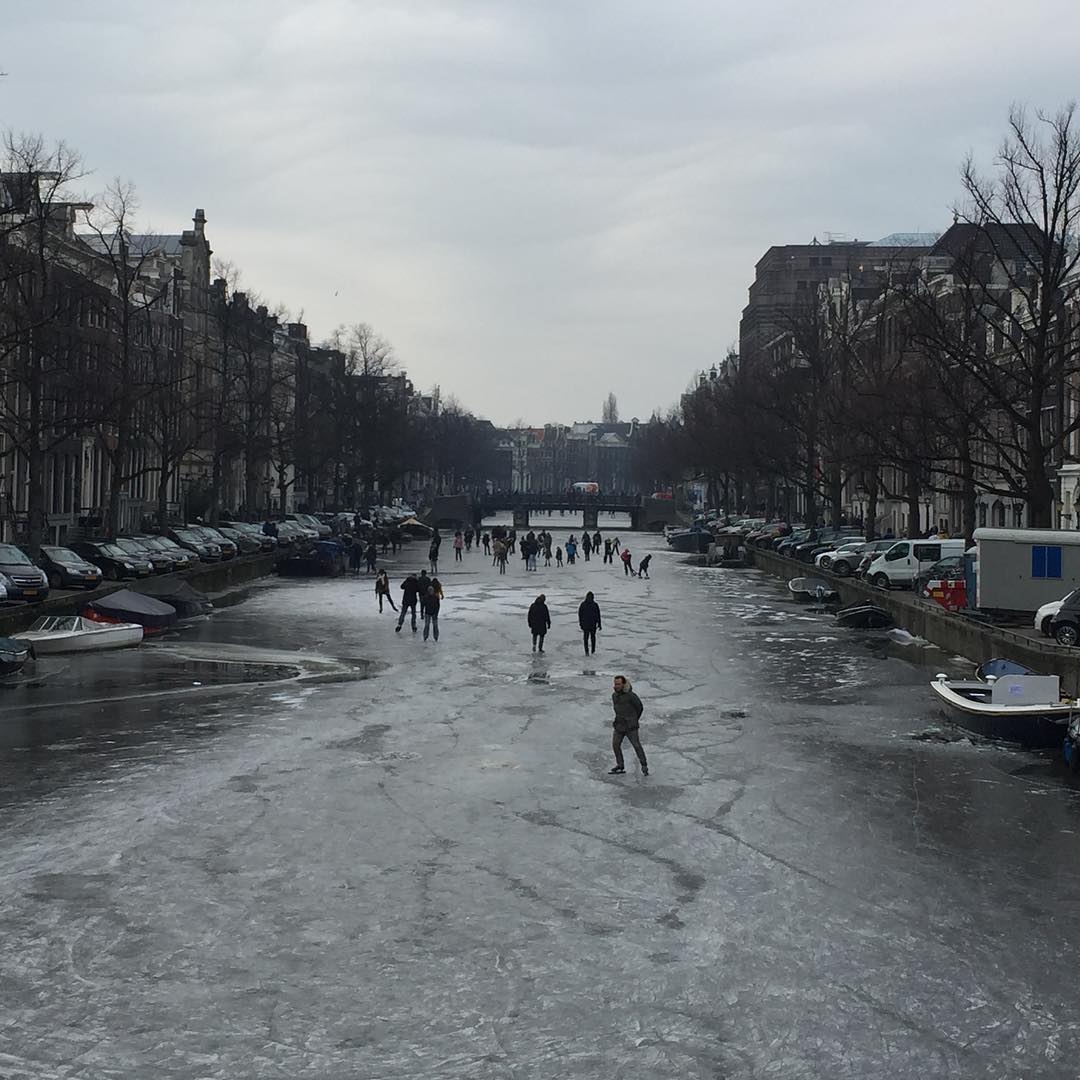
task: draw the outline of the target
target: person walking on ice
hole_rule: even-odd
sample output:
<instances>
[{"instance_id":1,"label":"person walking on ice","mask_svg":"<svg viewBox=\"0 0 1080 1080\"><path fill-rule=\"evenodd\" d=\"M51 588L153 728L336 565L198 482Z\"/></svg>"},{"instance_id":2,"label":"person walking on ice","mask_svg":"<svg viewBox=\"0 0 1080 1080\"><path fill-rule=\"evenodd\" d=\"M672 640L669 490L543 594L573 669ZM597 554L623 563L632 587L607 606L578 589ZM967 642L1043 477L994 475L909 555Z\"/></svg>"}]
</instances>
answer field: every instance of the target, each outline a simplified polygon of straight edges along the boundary
<instances>
[{"instance_id":1,"label":"person walking on ice","mask_svg":"<svg viewBox=\"0 0 1080 1080\"><path fill-rule=\"evenodd\" d=\"M588 591L579 609L579 626L583 634L583 640L585 655L595 654L596 646L596 632L602 629L600 606L595 601L593 591Z\"/></svg>"},{"instance_id":2,"label":"person walking on ice","mask_svg":"<svg viewBox=\"0 0 1080 1080\"><path fill-rule=\"evenodd\" d=\"M619 556L624 566L624 574L627 576L635 576L635 572L632 563L632 556L629 548L623 548Z\"/></svg>"},{"instance_id":3,"label":"person walking on ice","mask_svg":"<svg viewBox=\"0 0 1080 1080\"><path fill-rule=\"evenodd\" d=\"M544 640L547 632L550 628L551 622L549 611L546 604L546 598L545 594L540 594L529 608L527 620L532 634L532 648L534 652L544 653Z\"/></svg>"},{"instance_id":4,"label":"person walking on ice","mask_svg":"<svg viewBox=\"0 0 1080 1080\"><path fill-rule=\"evenodd\" d=\"M437 591L433 585L429 585L424 604L423 640L427 641L429 637L429 630L435 642L439 642L439 627L438 618L441 605L441 589Z\"/></svg>"},{"instance_id":5,"label":"person walking on ice","mask_svg":"<svg viewBox=\"0 0 1080 1080\"><path fill-rule=\"evenodd\" d=\"M396 612L397 608L393 600L389 583L387 571L381 568L377 573L375 580L375 592L378 600L379 608L379 612L383 613L383 606L384 598L390 605L392 609Z\"/></svg>"},{"instance_id":6,"label":"person walking on ice","mask_svg":"<svg viewBox=\"0 0 1080 1080\"><path fill-rule=\"evenodd\" d=\"M643 704L624 675L616 675L613 681L612 703L614 711L612 747L614 753L616 765L608 771L612 774L625 774L625 767L622 746L624 739L629 739L640 763L642 776L649 776L649 771L646 756L639 737L640 718L643 712Z\"/></svg>"},{"instance_id":7,"label":"person walking on ice","mask_svg":"<svg viewBox=\"0 0 1080 1080\"><path fill-rule=\"evenodd\" d=\"M640 578L649 579L649 566L652 556L650 552L640 561L638 569L638 577Z\"/></svg>"}]
</instances>

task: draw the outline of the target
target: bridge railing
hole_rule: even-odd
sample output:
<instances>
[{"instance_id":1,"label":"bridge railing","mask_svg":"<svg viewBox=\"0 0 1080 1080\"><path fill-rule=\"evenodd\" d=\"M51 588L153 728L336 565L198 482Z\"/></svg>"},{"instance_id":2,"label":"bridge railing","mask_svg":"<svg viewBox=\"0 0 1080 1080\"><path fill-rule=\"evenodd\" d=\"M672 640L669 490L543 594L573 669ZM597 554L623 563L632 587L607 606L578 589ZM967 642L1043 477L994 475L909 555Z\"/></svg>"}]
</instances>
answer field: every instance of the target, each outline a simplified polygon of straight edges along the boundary
<instances>
[{"instance_id":1,"label":"bridge railing","mask_svg":"<svg viewBox=\"0 0 1080 1080\"><path fill-rule=\"evenodd\" d=\"M479 501L485 508L506 510L521 509L539 510L550 509L578 510L583 509L612 510L633 510L642 507L642 496L633 495L509 493L496 493L480 497Z\"/></svg>"}]
</instances>

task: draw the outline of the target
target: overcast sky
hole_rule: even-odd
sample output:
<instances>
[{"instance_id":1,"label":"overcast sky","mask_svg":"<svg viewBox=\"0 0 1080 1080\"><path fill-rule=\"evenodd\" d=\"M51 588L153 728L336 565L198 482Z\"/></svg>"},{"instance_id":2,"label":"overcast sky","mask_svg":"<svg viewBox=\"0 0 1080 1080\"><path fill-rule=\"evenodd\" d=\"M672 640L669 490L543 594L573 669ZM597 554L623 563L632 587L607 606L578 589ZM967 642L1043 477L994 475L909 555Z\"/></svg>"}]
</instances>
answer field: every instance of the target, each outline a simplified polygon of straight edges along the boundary
<instances>
[{"instance_id":1,"label":"overcast sky","mask_svg":"<svg viewBox=\"0 0 1080 1080\"><path fill-rule=\"evenodd\" d=\"M164 234L188 227L194 207L205 207L214 253L239 265L246 285L304 317L317 341L342 322L367 321L393 342L402 365L422 389L435 383L496 423L598 419L603 398L614 389L623 419L672 403L690 379L734 342L754 263L770 244L806 241L829 231L863 239L943 228L958 194L958 164L969 149L989 163L1013 100L1055 108L1075 93L1080 4L1040 0L1021 5L952 0L904 4L639 0L392 0L217 0L213 3L9 2L0 37L0 125L68 140L95 170L91 190L117 175L137 184L145 224Z\"/></svg>"}]
</instances>

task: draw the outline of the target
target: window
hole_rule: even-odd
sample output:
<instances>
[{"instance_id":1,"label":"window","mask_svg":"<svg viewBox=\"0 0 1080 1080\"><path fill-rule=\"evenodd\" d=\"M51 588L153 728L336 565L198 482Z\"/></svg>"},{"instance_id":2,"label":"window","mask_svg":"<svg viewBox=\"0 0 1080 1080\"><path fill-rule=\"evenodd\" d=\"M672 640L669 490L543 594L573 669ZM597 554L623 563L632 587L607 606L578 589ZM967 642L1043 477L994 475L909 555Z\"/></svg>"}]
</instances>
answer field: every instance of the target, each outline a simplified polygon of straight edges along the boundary
<instances>
[{"instance_id":1,"label":"window","mask_svg":"<svg viewBox=\"0 0 1080 1080\"><path fill-rule=\"evenodd\" d=\"M832 267L832 258L825 256L826 257L821 257L820 264L823 267Z\"/></svg>"},{"instance_id":2,"label":"window","mask_svg":"<svg viewBox=\"0 0 1080 1080\"><path fill-rule=\"evenodd\" d=\"M798 290L805 290L807 287L807 281L803 280L798 280L796 284Z\"/></svg>"},{"instance_id":3,"label":"window","mask_svg":"<svg viewBox=\"0 0 1080 1080\"><path fill-rule=\"evenodd\" d=\"M1031 574L1032 578L1045 579L1061 579L1062 548L1058 546L1033 545L1032 550L1032 567Z\"/></svg>"},{"instance_id":4,"label":"window","mask_svg":"<svg viewBox=\"0 0 1080 1080\"><path fill-rule=\"evenodd\" d=\"M819 266L819 257L811 256L809 259L809 265L812 269Z\"/></svg>"},{"instance_id":5,"label":"window","mask_svg":"<svg viewBox=\"0 0 1080 1080\"><path fill-rule=\"evenodd\" d=\"M897 544L892 547L886 552L885 557L886 561L897 561L901 559L906 558L909 552L909 546L905 543Z\"/></svg>"},{"instance_id":6,"label":"window","mask_svg":"<svg viewBox=\"0 0 1080 1080\"><path fill-rule=\"evenodd\" d=\"M914 557L919 561L924 561L935 562L941 559L941 548L940 544L920 544L914 546Z\"/></svg>"},{"instance_id":7,"label":"window","mask_svg":"<svg viewBox=\"0 0 1080 1080\"><path fill-rule=\"evenodd\" d=\"M985 503L979 503L979 527L986 527L987 523L987 507Z\"/></svg>"}]
</instances>

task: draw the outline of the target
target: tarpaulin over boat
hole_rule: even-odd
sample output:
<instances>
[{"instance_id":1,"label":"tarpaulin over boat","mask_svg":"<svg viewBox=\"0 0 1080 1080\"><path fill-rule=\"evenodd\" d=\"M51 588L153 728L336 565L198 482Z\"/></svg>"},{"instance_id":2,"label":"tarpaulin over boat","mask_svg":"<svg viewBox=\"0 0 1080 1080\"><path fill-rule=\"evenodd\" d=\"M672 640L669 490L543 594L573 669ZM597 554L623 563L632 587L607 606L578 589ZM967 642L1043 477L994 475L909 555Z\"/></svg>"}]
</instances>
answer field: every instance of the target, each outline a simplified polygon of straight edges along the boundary
<instances>
[{"instance_id":1,"label":"tarpaulin over boat","mask_svg":"<svg viewBox=\"0 0 1080 1080\"><path fill-rule=\"evenodd\" d=\"M93 601L88 606L85 613L90 618L136 623L141 625L148 630L162 629L171 625L176 621L177 615L175 607L158 599L135 592L129 589L123 589Z\"/></svg>"},{"instance_id":2,"label":"tarpaulin over boat","mask_svg":"<svg viewBox=\"0 0 1080 1080\"><path fill-rule=\"evenodd\" d=\"M153 596L173 606L179 618L188 618L208 614L213 611L213 605L204 594L195 589L185 580L162 578L145 580L137 586L140 594Z\"/></svg>"}]
</instances>

